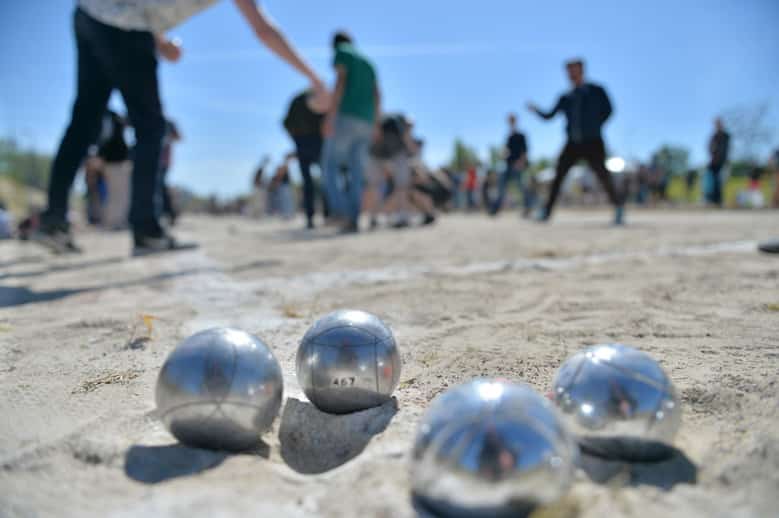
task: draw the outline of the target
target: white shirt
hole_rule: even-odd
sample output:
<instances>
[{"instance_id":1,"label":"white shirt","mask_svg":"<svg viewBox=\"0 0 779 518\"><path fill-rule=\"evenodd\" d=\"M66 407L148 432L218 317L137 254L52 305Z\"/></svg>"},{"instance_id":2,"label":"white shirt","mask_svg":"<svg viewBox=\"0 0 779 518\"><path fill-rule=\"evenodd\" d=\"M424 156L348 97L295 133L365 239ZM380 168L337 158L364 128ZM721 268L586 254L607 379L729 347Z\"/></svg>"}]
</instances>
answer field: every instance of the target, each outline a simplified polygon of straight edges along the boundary
<instances>
[{"instance_id":1,"label":"white shirt","mask_svg":"<svg viewBox=\"0 0 779 518\"><path fill-rule=\"evenodd\" d=\"M150 31L156 33L162 33L181 23L190 17L214 4L220 0L78 0L79 7L93 18L105 24L125 30L131 30Z\"/></svg>"}]
</instances>

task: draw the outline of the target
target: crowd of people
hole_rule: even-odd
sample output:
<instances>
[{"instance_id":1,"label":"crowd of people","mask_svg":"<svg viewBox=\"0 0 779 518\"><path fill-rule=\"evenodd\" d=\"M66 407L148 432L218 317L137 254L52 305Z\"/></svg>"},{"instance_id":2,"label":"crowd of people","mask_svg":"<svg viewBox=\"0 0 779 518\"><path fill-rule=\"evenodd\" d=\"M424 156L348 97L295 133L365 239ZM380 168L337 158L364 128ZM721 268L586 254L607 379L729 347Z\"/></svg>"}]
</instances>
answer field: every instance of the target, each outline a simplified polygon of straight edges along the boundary
<instances>
[{"instance_id":1,"label":"crowd of people","mask_svg":"<svg viewBox=\"0 0 779 518\"><path fill-rule=\"evenodd\" d=\"M330 90L254 0L233 0L241 13L262 43L311 82L309 88L293 97L283 124L295 147L272 172L266 161L259 169L254 180L255 189L268 191L267 210L290 218L298 211L289 166L296 160L302 181L302 203L308 229L316 228L318 211L326 223L348 234L360 232L362 220L372 229L384 225L398 229L435 223L439 209L480 207L494 217L505 207L511 185L517 184L523 215L542 223L550 220L571 169L583 161L614 208L613 223L624 223L626 200L643 203L651 197L663 199L668 183L668 174L655 164L639 167L634 175L623 175L619 182L606 165L607 152L601 129L612 114L612 104L604 87L586 79L583 59L573 59L564 64L571 86L548 112L529 102L528 111L547 121L562 113L567 120L564 146L548 179L530 173L528 141L518 128L518 115L510 114L502 168L483 171L475 160L456 172L445 168L430 170L421 158L425 142L416 135L414 120L408 114L383 111L382 91L375 66L346 31L337 32L331 41L336 82ZM134 256L193 248L195 244L177 242L168 230L178 215L165 180L171 164L172 144L181 138L177 126L165 118L159 93L158 57L174 62L181 58L181 44L164 36L166 31L218 0L186 0L127 2L116 0L79 0L74 15L74 30L77 47L77 90L71 119L52 164L47 209L26 224L26 236L58 253L80 251L73 239L67 215L71 189L78 170L83 167L86 176L88 221L112 229L131 229ZM729 158L730 138L719 118L709 148L711 159L703 178L704 197L715 206L723 204L723 172ZM106 109L112 91L119 90L128 112L125 117ZM130 148L124 138L126 127L134 128L135 144ZM698 178L693 170L686 175L690 190ZM544 183L548 192L543 200L541 194ZM320 171L318 184L314 172L316 167Z\"/></svg>"}]
</instances>

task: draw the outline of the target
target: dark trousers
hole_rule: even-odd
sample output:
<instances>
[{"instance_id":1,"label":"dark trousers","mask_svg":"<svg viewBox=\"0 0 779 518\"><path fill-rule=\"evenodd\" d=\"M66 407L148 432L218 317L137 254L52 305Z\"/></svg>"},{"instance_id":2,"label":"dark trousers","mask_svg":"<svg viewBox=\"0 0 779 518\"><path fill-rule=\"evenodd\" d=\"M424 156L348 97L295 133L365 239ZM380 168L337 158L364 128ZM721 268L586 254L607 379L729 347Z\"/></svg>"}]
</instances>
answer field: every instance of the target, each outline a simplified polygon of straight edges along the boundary
<instances>
[{"instance_id":1,"label":"dark trousers","mask_svg":"<svg viewBox=\"0 0 779 518\"><path fill-rule=\"evenodd\" d=\"M567 142L557 162L556 174L552 184L546 208L546 214L551 215L564 180L571 167L581 160L585 160L600 182L612 203L616 206L620 206L623 202L615 187L612 177L605 165L606 154L603 140L599 139L582 142Z\"/></svg>"},{"instance_id":2,"label":"dark trousers","mask_svg":"<svg viewBox=\"0 0 779 518\"><path fill-rule=\"evenodd\" d=\"M155 41L151 33L142 31L125 31L100 23L77 8L74 17L74 25L77 48L77 92L70 123L61 142L52 166L48 198L48 209L44 215L44 222L57 225L66 221L69 196L76 174L90 146L96 142L111 92L117 88L124 100L136 138L132 184L132 194L129 219L135 230L150 232L158 229L158 210L155 203L161 147L165 126L159 95Z\"/></svg>"},{"instance_id":3,"label":"dark trousers","mask_svg":"<svg viewBox=\"0 0 779 518\"><path fill-rule=\"evenodd\" d=\"M312 165L321 163L321 156L323 144L323 140L320 136L314 135L309 136L298 136L293 138L296 147L296 151L301 174L303 179L303 196L304 208L308 221L312 223L315 212L316 187L311 172ZM323 192L322 195L323 211L326 218L329 214L327 202Z\"/></svg>"},{"instance_id":4,"label":"dark trousers","mask_svg":"<svg viewBox=\"0 0 779 518\"><path fill-rule=\"evenodd\" d=\"M722 193L722 182L721 173L725 163L711 163L709 167L712 182L711 186L711 190L709 194L709 201L717 206L721 206L723 202Z\"/></svg>"}]
</instances>

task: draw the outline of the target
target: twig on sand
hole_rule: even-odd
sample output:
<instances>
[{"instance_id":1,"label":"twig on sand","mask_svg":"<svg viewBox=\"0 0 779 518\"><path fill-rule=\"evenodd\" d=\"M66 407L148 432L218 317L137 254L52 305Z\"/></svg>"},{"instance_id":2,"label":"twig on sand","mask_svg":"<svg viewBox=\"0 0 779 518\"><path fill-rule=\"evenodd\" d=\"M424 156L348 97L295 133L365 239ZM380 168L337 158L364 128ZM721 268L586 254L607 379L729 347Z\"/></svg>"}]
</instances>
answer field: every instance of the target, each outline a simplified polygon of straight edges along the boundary
<instances>
[{"instance_id":1,"label":"twig on sand","mask_svg":"<svg viewBox=\"0 0 779 518\"><path fill-rule=\"evenodd\" d=\"M118 372L111 372L94 379L82 382L79 387L73 390L71 394L82 393L88 393L93 391L104 385L119 384L127 384L132 380L138 377L143 372L136 369L129 369L129 370Z\"/></svg>"}]
</instances>

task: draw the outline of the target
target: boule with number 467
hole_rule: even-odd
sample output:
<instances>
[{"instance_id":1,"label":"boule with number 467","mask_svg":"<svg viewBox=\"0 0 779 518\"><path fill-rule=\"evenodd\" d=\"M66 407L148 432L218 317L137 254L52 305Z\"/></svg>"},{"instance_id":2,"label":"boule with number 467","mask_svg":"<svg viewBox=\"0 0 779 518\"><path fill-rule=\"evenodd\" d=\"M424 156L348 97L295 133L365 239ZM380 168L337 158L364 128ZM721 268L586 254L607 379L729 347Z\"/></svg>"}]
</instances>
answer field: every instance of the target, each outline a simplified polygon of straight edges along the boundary
<instances>
[{"instance_id":1,"label":"boule with number 467","mask_svg":"<svg viewBox=\"0 0 779 518\"><path fill-rule=\"evenodd\" d=\"M381 405L389 400L399 381L401 365L399 350L392 332L388 326L377 317L367 312L355 310L340 310L327 315L314 323L302 340L297 353L296 364L298 382L311 403L321 410L332 414L343 414L364 410Z\"/></svg>"}]
</instances>

